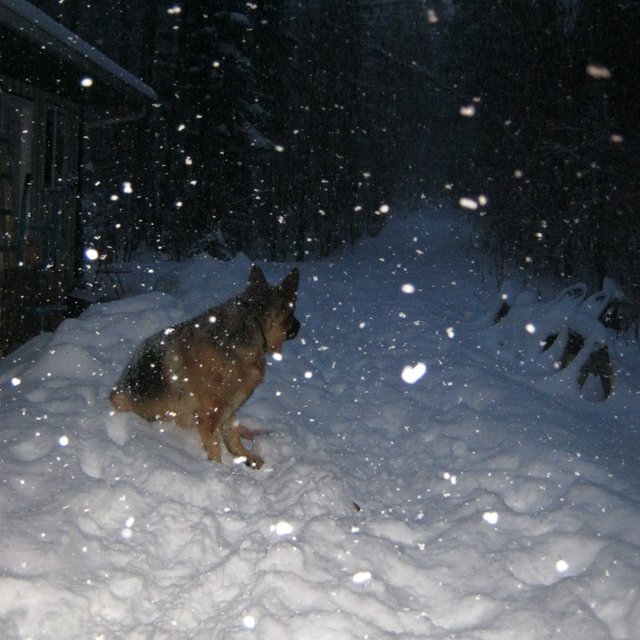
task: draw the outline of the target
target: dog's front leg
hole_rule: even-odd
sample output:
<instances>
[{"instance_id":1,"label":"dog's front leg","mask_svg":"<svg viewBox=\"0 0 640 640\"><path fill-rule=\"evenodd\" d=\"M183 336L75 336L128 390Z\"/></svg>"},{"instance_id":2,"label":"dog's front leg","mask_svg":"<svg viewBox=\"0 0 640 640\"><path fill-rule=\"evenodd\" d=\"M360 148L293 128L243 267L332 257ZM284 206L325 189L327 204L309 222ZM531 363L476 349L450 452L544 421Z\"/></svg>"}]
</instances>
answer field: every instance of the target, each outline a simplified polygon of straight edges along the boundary
<instances>
[{"instance_id":1,"label":"dog's front leg","mask_svg":"<svg viewBox=\"0 0 640 640\"><path fill-rule=\"evenodd\" d=\"M220 430L221 417L216 411L207 411L202 414L197 416L198 427L203 446L208 455L208 459L221 463L221 457Z\"/></svg>"},{"instance_id":2,"label":"dog's front leg","mask_svg":"<svg viewBox=\"0 0 640 640\"><path fill-rule=\"evenodd\" d=\"M263 459L245 448L241 441L241 437L245 437L249 439L253 439L259 433L237 424L232 425L228 425L223 430L223 436L225 445L230 452L236 457L245 458L245 464L250 467L256 469L261 468L264 463ZM248 431L252 432L251 436L248 435Z\"/></svg>"}]
</instances>

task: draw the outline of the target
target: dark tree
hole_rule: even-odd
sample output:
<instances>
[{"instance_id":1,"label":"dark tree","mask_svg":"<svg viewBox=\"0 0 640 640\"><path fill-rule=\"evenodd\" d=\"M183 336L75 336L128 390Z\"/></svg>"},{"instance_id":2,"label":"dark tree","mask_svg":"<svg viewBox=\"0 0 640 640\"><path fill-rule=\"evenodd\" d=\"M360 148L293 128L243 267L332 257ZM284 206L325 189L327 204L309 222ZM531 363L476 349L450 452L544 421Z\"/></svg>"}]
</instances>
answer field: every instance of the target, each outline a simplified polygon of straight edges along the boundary
<instances>
[{"instance_id":1,"label":"dark tree","mask_svg":"<svg viewBox=\"0 0 640 640\"><path fill-rule=\"evenodd\" d=\"M456 167L458 195L485 194L489 202L484 220L487 237L500 262L512 258L533 274L547 273L582 279L598 288L606 276L617 278L638 305L638 227L631 179L638 166L638 84L632 80L639 72L640 56L634 42L640 20L640 5L636 2L620 2L605 6L600 2L565 3L560 0L495 0L488 6L462 0L451 28L452 59L451 78L470 99L476 98L477 113L466 125L466 162Z\"/></svg>"},{"instance_id":2,"label":"dark tree","mask_svg":"<svg viewBox=\"0 0 640 640\"><path fill-rule=\"evenodd\" d=\"M164 84L161 113L158 117L165 161L159 180L162 197L160 214L162 243L176 256L207 249L215 253L234 252L250 244L254 235L253 216L257 180L255 158L272 147L260 132L263 115L257 99L256 79L252 64L246 53L252 37L249 19L240 7L232 3L214 3L194 0L166 19L179 34L173 47L176 54L164 62L158 81ZM167 53L167 49L158 51L160 60Z\"/></svg>"}]
</instances>

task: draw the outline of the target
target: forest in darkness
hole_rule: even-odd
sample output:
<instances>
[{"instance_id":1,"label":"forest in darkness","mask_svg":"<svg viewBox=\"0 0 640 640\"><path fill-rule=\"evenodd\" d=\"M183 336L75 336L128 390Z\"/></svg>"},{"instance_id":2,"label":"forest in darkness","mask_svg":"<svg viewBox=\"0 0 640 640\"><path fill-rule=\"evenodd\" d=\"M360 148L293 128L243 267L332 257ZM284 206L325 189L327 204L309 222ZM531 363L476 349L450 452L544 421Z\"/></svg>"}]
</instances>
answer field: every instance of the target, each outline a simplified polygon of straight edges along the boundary
<instances>
[{"instance_id":1,"label":"forest in darkness","mask_svg":"<svg viewBox=\"0 0 640 640\"><path fill-rule=\"evenodd\" d=\"M121 0L109 3L44 1L34 3L149 83L161 95L145 126L124 124L92 138L89 145L92 164L109 172L97 187L88 168L84 193L85 229L116 246L124 259L142 245L167 252L174 260L205 250L220 258L242 251L255 258L304 260L325 257L381 229L388 207L410 209L424 200L470 203L499 275L507 262L527 273L583 281L597 289L608 276L624 289L632 321L640 312L640 226L638 220L639 131L640 5L639 1L565 0L433 0L273 1L239 2L196 0L167 2ZM114 202L108 198L125 180L134 183L134 195Z\"/></svg>"}]
</instances>

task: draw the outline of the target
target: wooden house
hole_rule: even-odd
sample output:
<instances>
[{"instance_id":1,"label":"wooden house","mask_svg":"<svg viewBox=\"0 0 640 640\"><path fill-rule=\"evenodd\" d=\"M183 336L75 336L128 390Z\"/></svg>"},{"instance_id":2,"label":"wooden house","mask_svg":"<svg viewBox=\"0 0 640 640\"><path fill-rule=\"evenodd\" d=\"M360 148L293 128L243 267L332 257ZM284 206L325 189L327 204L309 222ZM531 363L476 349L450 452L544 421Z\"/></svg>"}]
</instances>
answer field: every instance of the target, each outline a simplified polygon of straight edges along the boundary
<instances>
[{"instance_id":1,"label":"wooden house","mask_svg":"<svg viewBox=\"0 0 640 640\"><path fill-rule=\"evenodd\" d=\"M142 118L157 97L150 87L33 5L23 0L0 0L0 353L5 353L43 329L51 329L66 315L69 292L77 285L79 261L82 251L78 233L83 163L83 142L85 129L101 118L105 120Z\"/></svg>"}]
</instances>

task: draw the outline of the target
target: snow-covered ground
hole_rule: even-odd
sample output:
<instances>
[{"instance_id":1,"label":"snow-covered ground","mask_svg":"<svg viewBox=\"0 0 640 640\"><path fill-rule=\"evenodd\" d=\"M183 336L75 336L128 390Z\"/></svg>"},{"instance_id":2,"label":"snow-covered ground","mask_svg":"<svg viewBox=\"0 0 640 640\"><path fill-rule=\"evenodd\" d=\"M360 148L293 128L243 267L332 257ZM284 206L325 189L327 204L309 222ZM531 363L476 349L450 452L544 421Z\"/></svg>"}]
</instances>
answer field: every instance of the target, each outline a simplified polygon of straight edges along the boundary
<instances>
[{"instance_id":1,"label":"snow-covered ground","mask_svg":"<svg viewBox=\"0 0 640 640\"><path fill-rule=\"evenodd\" d=\"M553 371L543 372L497 341L488 318L498 299L495 282L484 276L464 220L453 213L430 211L392 218L382 234L332 260L303 264L297 316L304 323L297 340L286 344L282 361L271 360L265 382L239 413L245 423L272 431L256 443L267 463L259 472L234 463L227 453L221 466L207 461L197 436L168 425L151 425L130 414L114 414L106 397L133 349L144 337L242 289L250 263L243 256L225 264L204 256L178 264L162 262L139 265L128 277L129 298L95 307L24 346L0 363L0 637L4 639L329 639L636 640L640 637L640 393L637 344L617 343L615 394L606 402L587 401ZM264 264L270 280L282 277L291 265Z\"/></svg>"}]
</instances>

